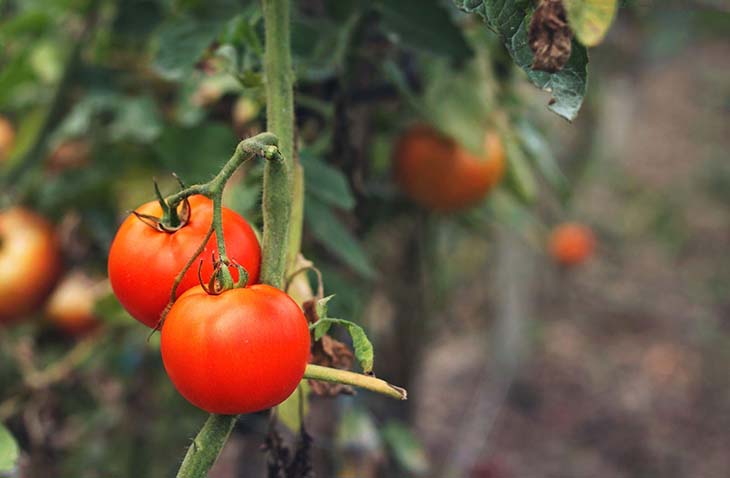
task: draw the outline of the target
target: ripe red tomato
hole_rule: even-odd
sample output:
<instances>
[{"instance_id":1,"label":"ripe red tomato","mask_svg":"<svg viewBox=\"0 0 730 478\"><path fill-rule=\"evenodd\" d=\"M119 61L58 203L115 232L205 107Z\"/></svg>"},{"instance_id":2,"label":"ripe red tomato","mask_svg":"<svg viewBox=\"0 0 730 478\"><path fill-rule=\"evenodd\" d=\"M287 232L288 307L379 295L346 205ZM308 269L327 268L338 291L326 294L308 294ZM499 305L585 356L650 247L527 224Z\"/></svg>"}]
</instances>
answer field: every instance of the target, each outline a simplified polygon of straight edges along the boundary
<instances>
[{"instance_id":1,"label":"ripe red tomato","mask_svg":"<svg viewBox=\"0 0 730 478\"><path fill-rule=\"evenodd\" d=\"M61 260L56 236L52 225L35 213L19 206L0 212L0 323L9 322L33 311L44 298L55 281L60 270Z\"/></svg>"},{"instance_id":2,"label":"ripe red tomato","mask_svg":"<svg viewBox=\"0 0 730 478\"><path fill-rule=\"evenodd\" d=\"M83 272L79 271L73 271L65 276L55 288L46 303L45 310L47 319L56 327L70 335L80 336L95 329L100 323L94 313L94 306L101 293L109 287L105 282L93 279Z\"/></svg>"},{"instance_id":3,"label":"ripe red tomato","mask_svg":"<svg viewBox=\"0 0 730 478\"><path fill-rule=\"evenodd\" d=\"M478 157L452 139L443 135L430 126L424 125L416 125L407 130L400 138L394 150L395 176L405 193L416 202L429 209L442 212L451 212L472 206L481 200L499 181L504 173L505 163L505 151L500 137L492 130L485 134L485 157Z\"/></svg>"},{"instance_id":4,"label":"ripe red tomato","mask_svg":"<svg viewBox=\"0 0 730 478\"><path fill-rule=\"evenodd\" d=\"M551 256L559 263L565 265L576 265L582 263L592 255L594 251L596 243L595 237L591 229L581 224L569 222L556 226L551 233L548 246Z\"/></svg>"},{"instance_id":5,"label":"ripe red tomato","mask_svg":"<svg viewBox=\"0 0 730 478\"><path fill-rule=\"evenodd\" d=\"M160 232L144 223L134 215L130 215L119 228L110 248L108 270L112 288L119 301L132 316L149 327L155 327L169 300L175 277L193 255L205 236L212 222L213 202L202 196L192 196L190 200L191 211L189 223L173 233ZM245 219L230 209L222 208L222 219L228 257L248 270L250 284L257 283L262 255L256 235ZM204 281L208 282L213 271L212 253L217 251L214 233L199 257L203 260L202 275ZM198 284L198 260L186 273L178 288L178 296ZM157 202L153 201L138 208L138 213L160 217L163 211ZM234 280L238 279L238 272L234 266L230 267Z\"/></svg>"},{"instance_id":6,"label":"ripe red tomato","mask_svg":"<svg viewBox=\"0 0 730 478\"><path fill-rule=\"evenodd\" d=\"M284 401L296 388L303 376L310 352L310 338L307 322L301 309L287 294L271 286L261 284L245 288L238 288L227 290L218 295L209 295L200 287L190 289L176 301L166 318L161 332L161 352L165 368L176 389L191 403L208 412L222 414L243 414L270 408Z\"/></svg>"}]
</instances>

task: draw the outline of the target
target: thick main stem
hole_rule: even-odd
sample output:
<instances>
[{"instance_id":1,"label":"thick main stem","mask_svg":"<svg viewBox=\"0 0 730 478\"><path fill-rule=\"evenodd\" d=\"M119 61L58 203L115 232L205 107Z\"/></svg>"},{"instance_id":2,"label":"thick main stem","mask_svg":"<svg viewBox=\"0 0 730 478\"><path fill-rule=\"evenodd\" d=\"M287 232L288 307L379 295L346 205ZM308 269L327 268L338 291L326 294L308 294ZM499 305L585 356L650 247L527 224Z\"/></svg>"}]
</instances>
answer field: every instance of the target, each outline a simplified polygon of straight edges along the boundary
<instances>
[{"instance_id":1,"label":"thick main stem","mask_svg":"<svg viewBox=\"0 0 730 478\"><path fill-rule=\"evenodd\" d=\"M287 264L287 249L292 205L294 150L293 75L290 42L290 0L262 0L265 23L265 69L267 104L267 130L279 137L279 148L284 158L282 162L269 161L265 166L263 206L264 221L262 281L279 288L283 287Z\"/></svg>"},{"instance_id":2,"label":"thick main stem","mask_svg":"<svg viewBox=\"0 0 730 478\"><path fill-rule=\"evenodd\" d=\"M235 425L236 416L211 414L198 434L190 445L177 475L177 478L205 478L209 470L212 466L217 458L223 445L227 440Z\"/></svg>"}]
</instances>

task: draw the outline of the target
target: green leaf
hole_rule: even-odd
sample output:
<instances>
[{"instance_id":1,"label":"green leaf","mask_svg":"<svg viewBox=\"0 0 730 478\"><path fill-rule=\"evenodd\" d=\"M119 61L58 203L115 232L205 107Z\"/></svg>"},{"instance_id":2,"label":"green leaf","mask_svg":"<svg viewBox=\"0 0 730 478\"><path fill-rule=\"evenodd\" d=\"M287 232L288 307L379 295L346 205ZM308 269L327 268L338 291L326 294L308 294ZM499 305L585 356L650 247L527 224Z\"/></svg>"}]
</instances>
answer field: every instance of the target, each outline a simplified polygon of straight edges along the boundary
<instances>
[{"instance_id":1,"label":"green leaf","mask_svg":"<svg viewBox=\"0 0 730 478\"><path fill-rule=\"evenodd\" d=\"M584 45L588 47L596 46L603 40L615 17L618 5L617 0L565 0L564 4L566 8L570 27L573 31L580 42Z\"/></svg>"},{"instance_id":2,"label":"green leaf","mask_svg":"<svg viewBox=\"0 0 730 478\"><path fill-rule=\"evenodd\" d=\"M211 123L191 128L168 127L164 129L155 147L165 167L177 173L189 184L208 180L213 172L219 169L228 159L234 150L237 143L235 136L230 128L222 124Z\"/></svg>"},{"instance_id":3,"label":"green leaf","mask_svg":"<svg viewBox=\"0 0 730 478\"><path fill-rule=\"evenodd\" d=\"M461 29L457 27L451 19L449 11L445 9L439 1L433 0L410 0L388 1L381 0L374 3L380 13L383 27L390 34L392 38L405 44L410 47L426 51L460 61L470 58L473 53L471 48L465 39Z\"/></svg>"},{"instance_id":4,"label":"green leaf","mask_svg":"<svg viewBox=\"0 0 730 478\"><path fill-rule=\"evenodd\" d=\"M315 311L318 318L328 318L328 304L330 300L335 296L331 295L318 300L317 301L315 307ZM315 333L316 339L317 340L321 339L321 334L318 338Z\"/></svg>"},{"instance_id":5,"label":"green leaf","mask_svg":"<svg viewBox=\"0 0 730 478\"><path fill-rule=\"evenodd\" d=\"M217 36L223 29L225 22L217 19L200 20L188 17L170 20L163 24L159 31L159 46L154 63L156 70L163 76L172 80L180 80L191 73L195 64Z\"/></svg>"},{"instance_id":6,"label":"green leaf","mask_svg":"<svg viewBox=\"0 0 730 478\"><path fill-rule=\"evenodd\" d=\"M533 174L524 153L513 134L503 131L502 135L504 143L508 165L506 170L505 185L523 202L528 203L533 201L537 193L537 185Z\"/></svg>"},{"instance_id":7,"label":"green leaf","mask_svg":"<svg viewBox=\"0 0 730 478\"><path fill-rule=\"evenodd\" d=\"M14 472L17 466L17 462L19 457L19 449L16 441L4 425L0 424L0 477L11 476Z\"/></svg>"},{"instance_id":8,"label":"green leaf","mask_svg":"<svg viewBox=\"0 0 730 478\"><path fill-rule=\"evenodd\" d=\"M330 207L314 196L309 196L305 208L305 220L307 224L307 228L323 246L342 260L356 272L367 278L373 278L375 273L366 255L357 240L334 213Z\"/></svg>"},{"instance_id":9,"label":"green leaf","mask_svg":"<svg viewBox=\"0 0 730 478\"><path fill-rule=\"evenodd\" d=\"M302 419L308 415L309 411L309 396L310 388L307 380L302 380L297 388L287 399L276 407L278 420L293 432L298 432L301 427Z\"/></svg>"},{"instance_id":10,"label":"green leaf","mask_svg":"<svg viewBox=\"0 0 730 478\"><path fill-rule=\"evenodd\" d=\"M429 461L423 446L417 439L410 429L398 421L390 420L381 431L381 435L385 441L399 466L413 475L425 475L429 469Z\"/></svg>"},{"instance_id":11,"label":"green leaf","mask_svg":"<svg viewBox=\"0 0 730 478\"><path fill-rule=\"evenodd\" d=\"M355 355L362 368L364 373L368 374L372 372L374 360L374 349L363 328L353 322L348 320L324 317L320 317L316 323L310 325L310 329L314 331L314 336L315 340L319 340L328 332L332 325L338 325L346 328L352 339Z\"/></svg>"},{"instance_id":12,"label":"green leaf","mask_svg":"<svg viewBox=\"0 0 730 478\"><path fill-rule=\"evenodd\" d=\"M567 179L561 169L554 155L546 138L531 124L526 121L521 121L516 125L515 130L519 138L521 144L528 156L548 183L558 194L563 195L567 193L569 186Z\"/></svg>"},{"instance_id":13,"label":"green leaf","mask_svg":"<svg viewBox=\"0 0 730 478\"><path fill-rule=\"evenodd\" d=\"M499 35L516 64L525 71L530 82L542 90L550 92L552 96L548 108L569 121L576 117L586 93L588 56L585 47L573 41L571 57L560 72L552 73L532 70L533 53L529 46L527 32L533 9L531 0L508 1L504 0L454 0L455 5L466 12L477 13L483 18L488 28Z\"/></svg>"},{"instance_id":14,"label":"green leaf","mask_svg":"<svg viewBox=\"0 0 730 478\"><path fill-rule=\"evenodd\" d=\"M320 159L310 155L310 154L303 150L301 154L301 162L305 175L305 190L307 194L314 195L323 202L331 206L346 210L350 210L355 206L355 201L348 182L345 176L342 172L326 163Z\"/></svg>"}]
</instances>

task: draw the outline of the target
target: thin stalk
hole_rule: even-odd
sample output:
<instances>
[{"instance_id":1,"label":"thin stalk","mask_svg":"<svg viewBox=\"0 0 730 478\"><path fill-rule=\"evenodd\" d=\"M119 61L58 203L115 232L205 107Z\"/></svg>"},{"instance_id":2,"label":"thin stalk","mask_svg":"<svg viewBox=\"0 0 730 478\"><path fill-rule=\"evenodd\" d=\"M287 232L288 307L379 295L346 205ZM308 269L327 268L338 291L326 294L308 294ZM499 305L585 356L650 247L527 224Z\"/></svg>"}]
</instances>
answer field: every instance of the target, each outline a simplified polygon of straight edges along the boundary
<instances>
[{"instance_id":1,"label":"thin stalk","mask_svg":"<svg viewBox=\"0 0 730 478\"><path fill-rule=\"evenodd\" d=\"M381 379L376 378L373 376L360 374L353 372L312 364L308 364L305 371L304 378L306 379L337 383L354 386L385 395L400 400L407 400L407 390L393 385Z\"/></svg>"}]
</instances>

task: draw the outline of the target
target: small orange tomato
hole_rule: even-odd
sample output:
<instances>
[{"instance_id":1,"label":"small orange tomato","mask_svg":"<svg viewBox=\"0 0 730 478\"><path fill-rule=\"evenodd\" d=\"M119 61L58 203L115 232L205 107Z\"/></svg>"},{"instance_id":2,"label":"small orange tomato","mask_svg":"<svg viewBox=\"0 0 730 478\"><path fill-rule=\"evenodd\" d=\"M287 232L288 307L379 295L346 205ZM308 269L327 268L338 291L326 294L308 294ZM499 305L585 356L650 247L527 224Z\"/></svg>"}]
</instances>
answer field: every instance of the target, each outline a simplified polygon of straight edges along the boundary
<instances>
[{"instance_id":1,"label":"small orange tomato","mask_svg":"<svg viewBox=\"0 0 730 478\"><path fill-rule=\"evenodd\" d=\"M6 118L0 115L0 161L7 159L15 144L16 133L12 123Z\"/></svg>"},{"instance_id":2,"label":"small orange tomato","mask_svg":"<svg viewBox=\"0 0 730 478\"><path fill-rule=\"evenodd\" d=\"M51 224L37 214L22 207L15 207L0 212L0 323L9 322L33 311L45 297L57 278L61 264L60 253L55 233Z\"/></svg>"},{"instance_id":3,"label":"small orange tomato","mask_svg":"<svg viewBox=\"0 0 730 478\"><path fill-rule=\"evenodd\" d=\"M408 129L399 139L394 150L395 177L405 193L417 203L431 210L442 212L451 212L467 208L476 204L499 182L503 175L505 167L505 151L502 141L496 132L488 131L485 135L485 157L479 157L460 145L454 140L440 133L430 126L424 125L417 125Z\"/></svg>"},{"instance_id":4,"label":"small orange tomato","mask_svg":"<svg viewBox=\"0 0 730 478\"><path fill-rule=\"evenodd\" d=\"M95 303L106 284L98 280L94 280L85 273L80 271L72 271L64 277L53 291L46 304L46 317L53 325L70 335L79 336L96 328L99 323L97 318L94 314Z\"/></svg>"},{"instance_id":5,"label":"small orange tomato","mask_svg":"<svg viewBox=\"0 0 730 478\"><path fill-rule=\"evenodd\" d=\"M585 261L593 254L596 244L595 236L590 228L581 224L572 222L566 222L555 227L550 235L548 247L550 254L554 260L563 265L576 265Z\"/></svg>"}]
</instances>

